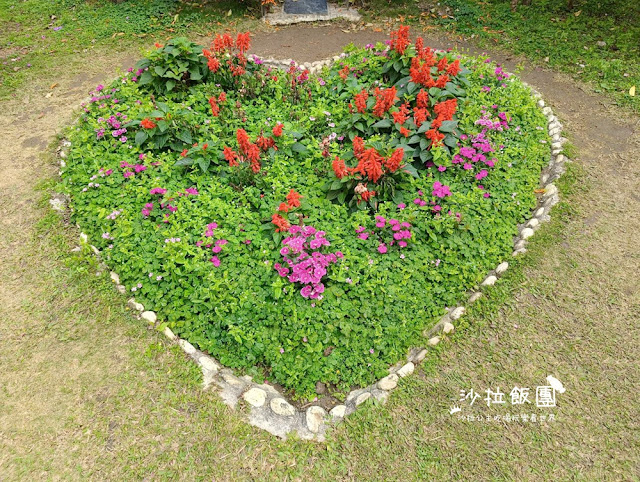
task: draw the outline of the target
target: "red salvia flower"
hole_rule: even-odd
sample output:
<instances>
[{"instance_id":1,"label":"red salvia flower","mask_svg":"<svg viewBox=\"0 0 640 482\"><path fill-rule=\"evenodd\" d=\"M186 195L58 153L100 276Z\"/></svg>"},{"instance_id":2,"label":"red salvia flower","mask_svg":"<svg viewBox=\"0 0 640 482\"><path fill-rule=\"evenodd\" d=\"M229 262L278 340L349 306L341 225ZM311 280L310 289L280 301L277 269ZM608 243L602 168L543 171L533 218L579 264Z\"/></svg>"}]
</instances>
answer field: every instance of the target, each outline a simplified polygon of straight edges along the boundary
<instances>
[{"instance_id":1,"label":"red salvia flower","mask_svg":"<svg viewBox=\"0 0 640 482\"><path fill-rule=\"evenodd\" d=\"M409 38L409 26L400 26L398 30L391 32L391 42L390 47L401 55L403 55L407 47L410 43Z\"/></svg>"},{"instance_id":2,"label":"red salvia flower","mask_svg":"<svg viewBox=\"0 0 640 482\"><path fill-rule=\"evenodd\" d=\"M366 102L369 96L369 94L363 89L360 93L355 95L355 104L357 109L359 113L364 113L367 107Z\"/></svg>"},{"instance_id":3,"label":"red salvia flower","mask_svg":"<svg viewBox=\"0 0 640 482\"><path fill-rule=\"evenodd\" d=\"M437 66L437 70L439 71L443 71L447 69L448 65L448 59L445 57L444 57L438 62Z\"/></svg>"},{"instance_id":4,"label":"red salvia flower","mask_svg":"<svg viewBox=\"0 0 640 482\"><path fill-rule=\"evenodd\" d=\"M362 200L366 201L367 202L373 197L374 197L376 193L377 192L368 190L363 192L362 191L361 196Z\"/></svg>"},{"instance_id":5,"label":"red salvia flower","mask_svg":"<svg viewBox=\"0 0 640 482\"><path fill-rule=\"evenodd\" d=\"M286 213L288 213L290 209L290 207L287 203L281 202L278 208L278 211Z\"/></svg>"},{"instance_id":6,"label":"red salvia flower","mask_svg":"<svg viewBox=\"0 0 640 482\"><path fill-rule=\"evenodd\" d=\"M156 127L156 124L148 118L146 118L142 120L140 124L144 129L151 129Z\"/></svg>"},{"instance_id":7,"label":"red salvia flower","mask_svg":"<svg viewBox=\"0 0 640 482\"><path fill-rule=\"evenodd\" d=\"M452 76L457 76L461 69L460 68L460 62L457 58L454 62L449 65L447 69L447 73Z\"/></svg>"},{"instance_id":8,"label":"red salvia flower","mask_svg":"<svg viewBox=\"0 0 640 482\"><path fill-rule=\"evenodd\" d=\"M223 152L224 157L228 162L230 167L233 167L238 165L237 158L237 154L229 147L224 147Z\"/></svg>"},{"instance_id":9,"label":"red salvia flower","mask_svg":"<svg viewBox=\"0 0 640 482\"><path fill-rule=\"evenodd\" d=\"M395 123L401 124L405 123L409 113L408 105L403 103L399 108L398 112L393 112L392 115Z\"/></svg>"},{"instance_id":10,"label":"red salvia flower","mask_svg":"<svg viewBox=\"0 0 640 482\"><path fill-rule=\"evenodd\" d=\"M375 183L379 180L383 173L382 170L382 158L374 148L369 148L361 155L359 163L357 167L358 171L363 175L366 175L369 179Z\"/></svg>"},{"instance_id":11,"label":"red salvia flower","mask_svg":"<svg viewBox=\"0 0 640 482\"><path fill-rule=\"evenodd\" d=\"M339 76L343 79L341 80L346 80L350 72L350 68L349 67L345 65L344 68L339 71Z\"/></svg>"},{"instance_id":12,"label":"red salvia flower","mask_svg":"<svg viewBox=\"0 0 640 482\"><path fill-rule=\"evenodd\" d=\"M426 109L422 108L415 107L414 110L414 122L419 128L426 120L428 115L428 111Z\"/></svg>"},{"instance_id":13,"label":"red salvia flower","mask_svg":"<svg viewBox=\"0 0 640 482\"><path fill-rule=\"evenodd\" d=\"M208 60L208 67L211 71L215 73L219 70L220 66L220 61L215 57L210 57Z\"/></svg>"},{"instance_id":14,"label":"red salvia flower","mask_svg":"<svg viewBox=\"0 0 640 482\"><path fill-rule=\"evenodd\" d=\"M417 96L416 97L416 103L417 107L423 109L428 107L429 103L429 97L427 92L422 89L421 89Z\"/></svg>"},{"instance_id":15,"label":"red salvia flower","mask_svg":"<svg viewBox=\"0 0 640 482\"><path fill-rule=\"evenodd\" d=\"M302 197L301 195L292 189L291 189L289 193L287 194L286 199L290 207L299 207L300 205L300 200Z\"/></svg>"},{"instance_id":16,"label":"red salvia flower","mask_svg":"<svg viewBox=\"0 0 640 482\"><path fill-rule=\"evenodd\" d=\"M275 137L279 137L282 136L283 129L283 125L282 123L278 123L272 130L272 132Z\"/></svg>"},{"instance_id":17,"label":"red salvia flower","mask_svg":"<svg viewBox=\"0 0 640 482\"><path fill-rule=\"evenodd\" d=\"M393 87L385 89L376 88L375 91L376 103L373 110L373 115L379 117L383 117L385 112L387 112L394 104L397 97L396 95L397 91L394 85Z\"/></svg>"},{"instance_id":18,"label":"red salvia flower","mask_svg":"<svg viewBox=\"0 0 640 482\"><path fill-rule=\"evenodd\" d=\"M218 97L218 101L219 103L224 102L227 100L227 97L225 92L221 92Z\"/></svg>"},{"instance_id":19,"label":"red salvia flower","mask_svg":"<svg viewBox=\"0 0 640 482\"><path fill-rule=\"evenodd\" d=\"M424 41L422 37L417 37L416 41L415 42L416 55L419 57L421 54L424 48Z\"/></svg>"},{"instance_id":20,"label":"red salvia flower","mask_svg":"<svg viewBox=\"0 0 640 482\"><path fill-rule=\"evenodd\" d=\"M215 97L211 97L210 99L209 97L209 103L211 107L211 111L213 116L215 117L219 116L220 109L217 103L217 99Z\"/></svg>"},{"instance_id":21,"label":"red salvia flower","mask_svg":"<svg viewBox=\"0 0 640 482\"><path fill-rule=\"evenodd\" d=\"M247 154L249 147L251 144L249 137L245 130L241 128L237 130L236 137L238 144L239 145L241 150L246 154Z\"/></svg>"},{"instance_id":22,"label":"red salvia flower","mask_svg":"<svg viewBox=\"0 0 640 482\"><path fill-rule=\"evenodd\" d=\"M274 147L275 146L275 142L273 138L268 138L261 136L259 136L255 143L259 146L261 150L265 151L269 149L270 147Z\"/></svg>"},{"instance_id":23,"label":"red salvia flower","mask_svg":"<svg viewBox=\"0 0 640 482\"><path fill-rule=\"evenodd\" d=\"M440 144L441 142L445 137L445 135L434 129L429 129L425 134L426 138L431 140L431 146L436 146Z\"/></svg>"},{"instance_id":24,"label":"red salvia flower","mask_svg":"<svg viewBox=\"0 0 640 482\"><path fill-rule=\"evenodd\" d=\"M441 75L440 76L435 83L435 87L442 88L444 88L449 81L449 77L447 74L443 74Z\"/></svg>"},{"instance_id":25,"label":"red salvia flower","mask_svg":"<svg viewBox=\"0 0 640 482\"><path fill-rule=\"evenodd\" d=\"M250 34L251 33L248 32L244 33L238 33L236 40L236 46L241 53L245 52L249 49L250 45Z\"/></svg>"},{"instance_id":26,"label":"red salvia flower","mask_svg":"<svg viewBox=\"0 0 640 482\"><path fill-rule=\"evenodd\" d=\"M358 158L361 156L364 151L364 141L361 137L357 136L355 136L352 142L354 155Z\"/></svg>"},{"instance_id":27,"label":"red salvia flower","mask_svg":"<svg viewBox=\"0 0 640 482\"><path fill-rule=\"evenodd\" d=\"M348 173L344 160L340 159L337 155L334 160L332 162L332 166L335 176L339 179L341 179L348 174Z\"/></svg>"},{"instance_id":28,"label":"red salvia flower","mask_svg":"<svg viewBox=\"0 0 640 482\"><path fill-rule=\"evenodd\" d=\"M443 120L452 120L457 108L457 99L453 98L439 103L434 106L434 112Z\"/></svg>"},{"instance_id":29,"label":"red salvia flower","mask_svg":"<svg viewBox=\"0 0 640 482\"><path fill-rule=\"evenodd\" d=\"M400 130L401 135L405 136L403 137L408 137L410 135L410 131L406 128L405 127L401 127Z\"/></svg>"},{"instance_id":30,"label":"red salvia flower","mask_svg":"<svg viewBox=\"0 0 640 482\"><path fill-rule=\"evenodd\" d=\"M403 148L397 148L392 154L389 158L384 161L385 167L392 173L399 169L402 163L404 156L404 152Z\"/></svg>"},{"instance_id":31,"label":"red salvia flower","mask_svg":"<svg viewBox=\"0 0 640 482\"><path fill-rule=\"evenodd\" d=\"M279 214L275 213L277 214L273 214L272 219L272 223L277 227L276 232L287 231L288 231L291 225L290 225L289 221L284 218Z\"/></svg>"}]
</instances>

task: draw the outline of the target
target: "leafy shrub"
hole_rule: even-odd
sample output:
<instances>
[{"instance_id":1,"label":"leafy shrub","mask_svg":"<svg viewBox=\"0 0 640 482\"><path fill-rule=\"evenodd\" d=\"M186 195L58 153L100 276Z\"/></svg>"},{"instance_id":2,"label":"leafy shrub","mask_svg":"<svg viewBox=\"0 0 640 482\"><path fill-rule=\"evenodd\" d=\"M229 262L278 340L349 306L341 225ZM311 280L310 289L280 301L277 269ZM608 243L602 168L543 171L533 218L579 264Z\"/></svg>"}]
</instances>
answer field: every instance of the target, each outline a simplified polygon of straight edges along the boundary
<instances>
[{"instance_id":1,"label":"leafy shrub","mask_svg":"<svg viewBox=\"0 0 640 482\"><path fill-rule=\"evenodd\" d=\"M143 70L139 80L139 85L146 86L158 95L162 95L177 91L183 91L191 86L205 81L209 71L205 60L202 56L202 48L196 44L183 37L170 40L165 46L156 43L156 49L149 52L148 56L140 61L136 66L139 70Z\"/></svg>"},{"instance_id":2,"label":"leafy shrub","mask_svg":"<svg viewBox=\"0 0 640 482\"><path fill-rule=\"evenodd\" d=\"M78 124L69 134L73 145L63 175L64 189L73 196L74 216L130 291L181 336L227 365L280 383L301 398L312 397L316 381L322 381L338 394L382 376L420 340L421 333L509 254L517 228L535 205L539 173L548 153L546 122L525 85L484 60L433 52L435 65L424 67L415 88L402 81L417 56L429 57L424 47L409 44L406 30L396 32L389 50L382 44L347 49L340 61L314 76L293 67L286 72L270 70L231 41L225 40L202 57L207 67L212 57L224 61L179 96L171 93L155 99L133 70L107 88L100 86ZM459 63L460 71L436 91L424 85L437 80L438 62ZM421 132L414 118L416 107L430 112L420 116L429 127ZM455 105L438 126L440 104ZM365 90L369 94L360 113L354 97ZM401 105L410 104L413 113L401 119Z\"/></svg>"}]
</instances>

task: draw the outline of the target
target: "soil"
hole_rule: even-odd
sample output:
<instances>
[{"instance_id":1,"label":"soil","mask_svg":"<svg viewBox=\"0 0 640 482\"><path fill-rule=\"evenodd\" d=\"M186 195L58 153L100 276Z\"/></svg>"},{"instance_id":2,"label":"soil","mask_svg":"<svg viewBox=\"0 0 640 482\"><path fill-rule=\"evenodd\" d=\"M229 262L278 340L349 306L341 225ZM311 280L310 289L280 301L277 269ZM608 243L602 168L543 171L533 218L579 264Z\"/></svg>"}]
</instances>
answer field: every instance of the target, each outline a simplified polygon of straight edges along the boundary
<instances>
[{"instance_id":1,"label":"soil","mask_svg":"<svg viewBox=\"0 0 640 482\"><path fill-rule=\"evenodd\" d=\"M87 427L74 425L74 417L80 417L92 429L91 407L106 403L119 389L104 383L128 369L126 348L133 340L89 318L90 306L78 313L78 325L59 327L56 315L65 311L55 303L61 287L55 285L56 272L66 268L23 248L33 245L34 228L43 215L37 183L54 177L58 171L46 148L72 119L80 103L97 83L112 79L117 68L134 66L134 54L98 57L95 52L82 73L72 73L58 78L38 79L2 105L0 112L1 137L0 170L0 346L0 386L8 396L0 413L0 445L10 448L0 451L0 472L12 475L12 461L38 455L59 473L67 473L68 440L84 439ZM539 269L552 286L557 298L542 299L526 292L518 301L535 308L536 334L540 340L535 351L522 339L510 347L538 360L541 341L558 350L570 343L573 348L568 358L548 357L563 372L575 391L603 393L615 386L626 387L631 398L638 388L638 322L640 255L637 227L640 223L640 124L638 118L627 114L564 75L527 65L521 77L537 88L557 113L578 153L573 160L585 169L584 183L592 186L573 208L579 221L571 223L559 245L566 255L551 256ZM257 34L253 41L252 53L307 62L337 55L349 41L362 45L387 38L383 33L366 30L344 32L344 25L293 26ZM612 423L607 397L590 398L589 421L577 422L570 434L581 462L590 466L594 457L604 466L616 457L606 450L627 450L632 439L628 434L618 434L625 442L612 449L603 446L587 430L605 438ZM455 46L475 52L472 46L426 34L426 44L440 49ZM493 328L487 348L515 337L507 325ZM452 367L459 365L473 372L475 365L456 349L451 349ZM555 280L555 275L565 261L576 264L574 274ZM520 59L496 52L495 57L513 72ZM84 454L83 466L97 464L99 455ZM583 315L602 321L584 328ZM52 338L49 333L64 333L64 339ZM116 424L107 431L119 433ZM108 473L118 474L115 466Z\"/></svg>"}]
</instances>

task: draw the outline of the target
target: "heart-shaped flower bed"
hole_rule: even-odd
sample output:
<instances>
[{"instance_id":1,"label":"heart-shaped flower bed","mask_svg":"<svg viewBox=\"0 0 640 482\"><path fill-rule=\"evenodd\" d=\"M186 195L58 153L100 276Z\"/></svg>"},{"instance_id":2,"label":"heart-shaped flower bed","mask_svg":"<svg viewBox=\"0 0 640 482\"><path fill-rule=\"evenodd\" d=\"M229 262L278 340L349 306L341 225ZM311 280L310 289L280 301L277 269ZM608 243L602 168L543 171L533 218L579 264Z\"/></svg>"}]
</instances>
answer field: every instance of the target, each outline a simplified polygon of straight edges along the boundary
<instances>
[{"instance_id":1,"label":"heart-shaped flower bed","mask_svg":"<svg viewBox=\"0 0 640 482\"><path fill-rule=\"evenodd\" d=\"M99 86L70 135L72 145L63 174L65 188L73 199L74 217L130 292L180 336L229 367L279 383L300 398L313 398L319 381L338 399L354 386L364 386L387 374L388 366L404 358L409 347L420 345L421 334L511 252L518 226L537 203L534 191L548 152L546 121L526 86L487 61L429 50L419 38L411 45L406 26L393 33L389 44L347 49L339 61L313 75L294 66L285 71L272 68L247 55L249 34L218 36L209 50L179 38L155 49L140 64L108 87Z\"/></svg>"}]
</instances>

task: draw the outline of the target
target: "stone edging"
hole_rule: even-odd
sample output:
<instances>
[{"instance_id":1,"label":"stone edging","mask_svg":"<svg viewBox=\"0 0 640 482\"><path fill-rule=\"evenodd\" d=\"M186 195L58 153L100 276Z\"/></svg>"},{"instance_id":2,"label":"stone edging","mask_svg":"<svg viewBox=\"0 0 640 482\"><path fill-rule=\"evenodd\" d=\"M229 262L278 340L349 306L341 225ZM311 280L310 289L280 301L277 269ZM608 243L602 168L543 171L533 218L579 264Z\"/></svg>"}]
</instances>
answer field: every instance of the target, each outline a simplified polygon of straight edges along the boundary
<instances>
[{"instance_id":1,"label":"stone edging","mask_svg":"<svg viewBox=\"0 0 640 482\"><path fill-rule=\"evenodd\" d=\"M284 439L292 431L302 438L323 441L328 427L354 412L361 404L370 399L385 402L390 392L397 386L399 379L410 375L418 364L426 357L428 349L439 344L443 336L455 330L455 322L465 314L465 307L461 305L453 308L446 308L447 312L433 327L424 331L423 335L427 339L426 346L411 349L405 361L390 367L388 375L367 387L351 391L347 396L344 403L336 406L328 412L320 406L313 405L303 410L294 407L272 385L255 383L250 376L236 376L231 369L224 367L211 357L196 348L187 341L177 337L169 327L164 327L162 331L169 341L177 343L188 356L195 361L202 370L204 387L217 391L224 402L234 409L241 399L249 407L248 422ZM550 162L541 174L540 184L544 191L531 218L518 226L519 234L514 239L514 257L526 252L527 241L543 223L549 221L551 208L559 202L559 192L554 183L565 171L566 156L562 155L565 138L561 136L563 126L544 101L540 93L528 85L547 119L547 129L552 140ZM483 296L482 289L495 283L509 267L508 261L504 261L488 274L480 284L479 290L470 294L466 304L472 304ZM126 304L142 319L156 328L159 324L156 313L146 310L143 305L130 298ZM299 68L308 70L312 75L345 55L310 63L297 64ZM68 140L63 140L57 150L61 167L65 167L65 160L71 144ZM270 58L262 60L264 64L279 68L289 67L294 61L290 59L280 60ZM57 194L50 201L52 208L62 212L65 208L66 199ZM115 272L111 271L110 275L119 293L126 294L126 289ZM89 245L100 261L100 251L90 244L86 234L80 233L81 242ZM100 262L100 269L108 269L104 263Z\"/></svg>"}]
</instances>

